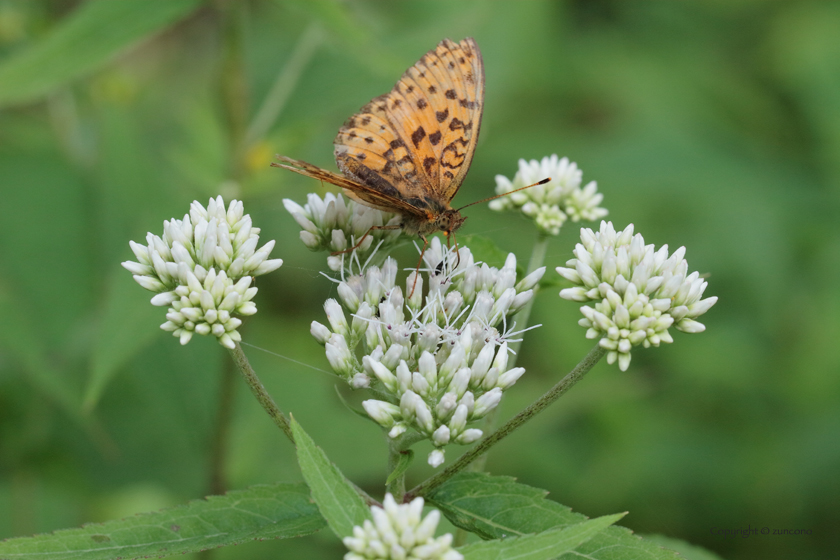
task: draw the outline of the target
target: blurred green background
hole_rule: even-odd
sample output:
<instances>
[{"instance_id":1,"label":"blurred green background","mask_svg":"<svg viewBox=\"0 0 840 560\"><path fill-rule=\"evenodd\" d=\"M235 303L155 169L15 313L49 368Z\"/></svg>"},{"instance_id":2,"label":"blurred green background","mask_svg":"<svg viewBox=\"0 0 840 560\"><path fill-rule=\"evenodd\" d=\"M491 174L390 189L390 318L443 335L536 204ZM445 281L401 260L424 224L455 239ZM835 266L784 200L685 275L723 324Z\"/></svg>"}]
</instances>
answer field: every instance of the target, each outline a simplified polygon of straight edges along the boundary
<instances>
[{"instance_id":1,"label":"blurred green background","mask_svg":"<svg viewBox=\"0 0 840 560\"><path fill-rule=\"evenodd\" d=\"M486 103L482 131L472 169L456 201L466 203L492 194L495 174L514 175L518 158L568 155L600 189L617 228L632 222L650 244L688 247L689 268L710 274L707 294L720 302L703 319L708 332L691 336L676 332L674 345L635 352L629 372L601 363L568 396L492 451L487 468L550 491L552 498L590 516L629 511L622 523L640 533L660 533L702 545L728 559L834 559L840 546L840 292L840 31L840 2L764 1L372 1L146 2L157 7L138 11L137 1L114 0L107 23L85 15L90 6L66 0L0 0L0 538L32 534L184 503L210 493L220 401L233 398L221 480L227 488L301 479L292 449L237 378L231 391L225 384L225 353L214 341L198 337L185 347L159 328L165 314L118 264L133 257L127 243L162 231L162 220L185 214L192 199L241 197L265 239L279 240L273 256L286 260L281 270L259 279L258 314L243 327L245 341L307 365L245 347L254 365L283 410L292 412L347 475L377 496L384 488L386 445L377 428L344 409L325 370L323 350L307 332L336 286L320 275L325 255L309 253L298 240L298 228L281 204L284 196L301 202L319 183L267 166L276 152L334 169L331 141L342 121L371 98L389 90L402 72L443 38L476 37L486 69ZM552 385L588 351L576 303L561 300L553 288L540 294L531 320L545 326L528 334L520 355L527 374L502 402L502 417L509 417ZM483 205L471 207L464 233L485 235L526 262L536 233L528 222L514 214L498 215ZM216 552L216 558L338 558L342 549L328 532L303 539L248 544ZM712 534L712 528L740 529L746 526L812 530L812 535L730 538ZM569 223L548 248L549 275L570 257L579 228ZM424 480L432 470L417 460L408 483Z\"/></svg>"}]
</instances>

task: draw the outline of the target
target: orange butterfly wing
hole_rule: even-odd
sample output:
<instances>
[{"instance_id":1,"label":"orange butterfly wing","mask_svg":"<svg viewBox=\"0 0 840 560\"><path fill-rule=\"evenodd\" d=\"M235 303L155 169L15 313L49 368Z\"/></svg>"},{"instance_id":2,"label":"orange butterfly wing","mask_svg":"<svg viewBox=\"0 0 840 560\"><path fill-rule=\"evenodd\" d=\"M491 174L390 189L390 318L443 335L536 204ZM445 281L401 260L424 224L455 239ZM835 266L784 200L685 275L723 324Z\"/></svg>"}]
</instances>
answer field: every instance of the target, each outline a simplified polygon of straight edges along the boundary
<instances>
[{"instance_id":1,"label":"orange butterfly wing","mask_svg":"<svg viewBox=\"0 0 840 560\"><path fill-rule=\"evenodd\" d=\"M375 206L378 197L371 190L390 199L399 198L412 207L414 214L438 213L447 208L465 178L474 153L482 116L484 88L484 75L481 54L474 40L469 37L458 43L445 39L406 72L390 93L375 98L344 124L334 141L336 162L344 174L371 188L363 191L349 187L348 195Z\"/></svg>"},{"instance_id":2,"label":"orange butterfly wing","mask_svg":"<svg viewBox=\"0 0 840 560\"><path fill-rule=\"evenodd\" d=\"M337 174L300 160L296 160L285 156L278 156L277 159L284 163L271 163L272 166L282 168L341 187L352 198L362 201L369 206L388 212L398 212L425 216L425 212L413 206L399 197L382 192L371 186L359 182L342 175Z\"/></svg>"}]
</instances>

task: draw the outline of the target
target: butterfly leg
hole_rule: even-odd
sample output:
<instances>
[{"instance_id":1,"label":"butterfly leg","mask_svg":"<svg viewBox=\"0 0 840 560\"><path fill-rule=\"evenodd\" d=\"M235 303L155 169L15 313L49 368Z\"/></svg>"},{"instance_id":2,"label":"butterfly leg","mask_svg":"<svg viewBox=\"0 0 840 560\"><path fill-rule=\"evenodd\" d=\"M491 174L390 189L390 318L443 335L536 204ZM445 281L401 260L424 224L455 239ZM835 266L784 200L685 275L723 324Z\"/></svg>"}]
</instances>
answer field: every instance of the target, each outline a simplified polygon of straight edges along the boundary
<instances>
[{"instance_id":1,"label":"butterfly leg","mask_svg":"<svg viewBox=\"0 0 840 560\"><path fill-rule=\"evenodd\" d=\"M371 232L374 230L390 230L401 229L401 225L388 225L384 226L372 226L360 239L353 247L340 251L332 252L331 255L334 256L342 254L351 252L357 249Z\"/></svg>"},{"instance_id":2,"label":"butterfly leg","mask_svg":"<svg viewBox=\"0 0 840 560\"><path fill-rule=\"evenodd\" d=\"M452 233L451 236L454 241L455 245L456 252L457 258L455 267L452 270L457 269L460 264L460 255L457 240L455 237L454 233Z\"/></svg>"},{"instance_id":3,"label":"butterfly leg","mask_svg":"<svg viewBox=\"0 0 840 560\"><path fill-rule=\"evenodd\" d=\"M411 298L416 287L417 279L419 275L419 269L422 264L425 251L428 245L428 240L423 235L419 235L424 242L424 245L415 271L415 275L411 290L408 296L409 300Z\"/></svg>"}]
</instances>

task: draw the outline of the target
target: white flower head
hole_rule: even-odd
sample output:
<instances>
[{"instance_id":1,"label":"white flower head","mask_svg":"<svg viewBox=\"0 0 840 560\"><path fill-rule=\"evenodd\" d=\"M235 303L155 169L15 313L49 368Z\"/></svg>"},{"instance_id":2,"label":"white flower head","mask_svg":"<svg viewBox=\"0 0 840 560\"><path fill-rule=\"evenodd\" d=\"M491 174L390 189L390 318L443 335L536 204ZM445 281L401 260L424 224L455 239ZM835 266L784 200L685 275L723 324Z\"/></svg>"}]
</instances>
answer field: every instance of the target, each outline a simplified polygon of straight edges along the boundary
<instances>
[{"instance_id":1,"label":"white flower head","mask_svg":"<svg viewBox=\"0 0 840 560\"><path fill-rule=\"evenodd\" d=\"M237 330L242 321L238 317L256 314L256 307L252 300L258 289L251 286L253 277L273 271L282 265L282 259L267 259L275 244L273 239L257 250L260 229L253 227L250 216L245 214L242 201L233 200L227 208L220 196L210 200L206 208L196 201L192 203L189 213L182 220L174 219L164 222L163 236L147 233L145 246L131 241L130 246L139 262L129 261L121 263L141 286L156 293L150 302L154 305L168 307L167 320L161 328L180 338L181 344L186 344L194 333L215 336L224 347L232 348L241 338Z\"/></svg>"},{"instance_id":2,"label":"white flower head","mask_svg":"<svg viewBox=\"0 0 840 560\"><path fill-rule=\"evenodd\" d=\"M587 329L587 338L598 338L601 346L609 351L607 357L609 364L617 361L622 372L629 367L632 347L640 345L647 347L673 342L668 329L672 326L684 332L695 333L705 331L705 326L695 320L717 302L717 297L701 298L708 284L697 271L689 274L683 246L669 256L667 244L656 251L653 244L645 245L642 234L634 234L634 225L630 225L622 231L616 231L611 222L602 221L599 232L586 228L581 228L581 241L574 250L575 257L556 269L559 274L573 283L575 287L564 289L559 293L562 298L589 304L580 308L584 317L578 323Z\"/></svg>"},{"instance_id":3,"label":"white flower head","mask_svg":"<svg viewBox=\"0 0 840 560\"><path fill-rule=\"evenodd\" d=\"M597 192L597 184L593 180L581 189L582 173L575 163L566 158L559 159L556 154L541 160L519 160L519 169L512 180L502 175L496 175L496 194L505 194L550 177L550 181L494 200L489 203L490 208L497 211L508 210L518 210L528 217L534 220L539 231L545 234L558 235L560 228L567 219L577 222L581 220L593 221L606 216L608 210L599 207L604 195Z\"/></svg>"},{"instance_id":4,"label":"white flower head","mask_svg":"<svg viewBox=\"0 0 840 560\"><path fill-rule=\"evenodd\" d=\"M342 541L350 551L344 556L344 560L406 560L413 559L436 560L463 560L463 556L452 548L453 536L447 533L435 539L434 534L440 519L440 511L432 510L426 517L422 518L424 502L423 498L417 498L407 504L397 504L391 494L386 494L382 507L372 505L371 510L373 521L365 520L362 526L354 526L353 536L345 537Z\"/></svg>"},{"instance_id":5,"label":"white flower head","mask_svg":"<svg viewBox=\"0 0 840 560\"><path fill-rule=\"evenodd\" d=\"M289 199L284 199L285 207L301 227L300 238L311 251L329 251L333 253L347 250L362 241L361 245L353 252L328 256L327 263L331 270L351 274L355 267L356 272L362 269L369 258L380 249L384 250L393 246L401 236L401 229L372 230L366 238L362 239L372 226L398 225L402 219L399 215L378 210L351 200L345 201L341 194L326 193L323 198L311 192L307 198L307 202L303 207Z\"/></svg>"},{"instance_id":6,"label":"white flower head","mask_svg":"<svg viewBox=\"0 0 840 560\"><path fill-rule=\"evenodd\" d=\"M325 306L327 324L313 323L311 330L314 338L324 346L332 370L354 387L363 386L353 382L360 373L381 396L362 403L367 413L395 439L411 428L431 440L435 448L428 460L436 467L443 462L442 448L450 444L470 444L483 435L481 431L467 425L483 417L498 405L503 392L513 385L524 372L523 368L508 367L509 343L520 340L510 317L527 304L545 269L540 269L517 282L516 259L511 253L501 269L475 261L469 248L449 249L434 237L424 255L424 265L419 274L412 269L405 282L405 290L397 283L398 265L390 256L381 266L368 266L363 273L348 277L339 283L337 299L328 300Z\"/></svg>"}]
</instances>

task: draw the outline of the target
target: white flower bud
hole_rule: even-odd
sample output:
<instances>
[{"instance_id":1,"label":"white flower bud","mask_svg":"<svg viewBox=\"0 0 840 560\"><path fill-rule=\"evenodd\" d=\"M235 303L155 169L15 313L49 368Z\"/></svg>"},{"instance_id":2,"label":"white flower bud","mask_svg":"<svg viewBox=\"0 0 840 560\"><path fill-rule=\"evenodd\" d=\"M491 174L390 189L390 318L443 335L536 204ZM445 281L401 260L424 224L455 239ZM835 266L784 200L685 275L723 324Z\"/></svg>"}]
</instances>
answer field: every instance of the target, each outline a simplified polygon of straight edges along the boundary
<instances>
[{"instance_id":1,"label":"white flower bud","mask_svg":"<svg viewBox=\"0 0 840 560\"><path fill-rule=\"evenodd\" d=\"M440 398L435 410L438 418L445 420L456 408L458 404L458 398L456 394L451 392L447 392Z\"/></svg>"},{"instance_id":2,"label":"white flower bud","mask_svg":"<svg viewBox=\"0 0 840 560\"><path fill-rule=\"evenodd\" d=\"M349 382L352 388L355 389L370 388L370 378L367 374L363 373L356 373L350 380Z\"/></svg>"},{"instance_id":3,"label":"white flower bud","mask_svg":"<svg viewBox=\"0 0 840 560\"><path fill-rule=\"evenodd\" d=\"M439 446L443 446L448 444L450 439L450 432L449 428L445 425L441 425L432 435L432 441L434 445Z\"/></svg>"},{"instance_id":4,"label":"white flower bud","mask_svg":"<svg viewBox=\"0 0 840 560\"><path fill-rule=\"evenodd\" d=\"M331 232L331 236L330 249L333 251L342 251L348 248L348 243L344 231L337 229L333 229Z\"/></svg>"},{"instance_id":5,"label":"white flower bud","mask_svg":"<svg viewBox=\"0 0 840 560\"><path fill-rule=\"evenodd\" d=\"M362 404L365 410L372 419L385 428L391 428L394 424L401 416L400 408L393 404L382 401L372 399L363 401Z\"/></svg>"},{"instance_id":6,"label":"white flower bud","mask_svg":"<svg viewBox=\"0 0 840 560\"><path fill-rule=\"evenodd\" d=\"M429 454L427 462L431 466L435 468L439 467L443 463L445 459L444 450L440 449L435 449Z\"/></svg>"},{"instance_id":7,"label":"white flower bud","mask_svg":"<svg viewBox=\"0 0 840 560\"><path fill-rule=\"evenodd\" d=\"M352 321L351 329L353 337L361 337L367 329L373 314L373 311L370 305L366 302L362 302L353 316Z\"/></svg>"},{"instance_id":8,"label":"white flower bud","mask_svg":"<svg viewBox=\"0 0 840 560\"><path fill-rule=\"evenodd\" d=\"M412 375L405 361L401 359L396 369L397 391L401 393L413 388L412 385Z\"/></svg>"},{"instance_id":9,"label":"white flower bud","mask_svg":"<svg viewBox=\"0 0 840 560\"><path fill-rule=\"evenodd\" d=\"M397 378L387 367L377 360L370 359L367 363L368 363L373 373L385 386L390 392L396 392L397 388Z\"/></svg>"},{"instance_id":10,"label":"white flower bud","mask_svg":"<svg viewBox=\"0 0 840 560\"><path fill-rule=\"evenodd\" d=\"M318 249L320 244L320 240L317 235L310 232L311 231L302 230L299 235L301 240L308 249L314 250Z\"/></svg>"},{"instance_id":11,"label":"white flower bud","mask_svg":"<svg viewBox=\"0 0 840 560\"><path fill-rule=\"evenodd\" d=\"M427 381L430 386L435 386L437 383L437 367L435 361L434 356L427 351L423 351L418 361L419 372Z\"/></svg>"},{"instance_id":12,"label":"white flower bud","mask_svg":"<svg viewBox=\"0 0 840 560\"><path fill-rule=\"evenodd\" d=\"M482 430L473 428L466 430L454 439L458 443L464 445L472 443L478 440L483 434Z\"/></svg>"},{"instance_id":13,"label":"white flower bud","mask_svg":"<svg viewBox=\"0 0 840 560\"><path fill-rule=\"evenodd\" d=\"M475 402L475 407L472 414L473 419L481 418L498 405L502 396L502 389L496 387L479 397Z\"/></svg>"},{"instance_id":14,"label":"white flower bud","mask_svg":"<svg viewBox=\"0 0 840 560\"><path fill-rule=\"evenodd\" d=\"M464 349L460 343L456 342L449 356L446 360L440 367L438 371L438 378L444 383L448 383L455 371L466 365L466 358Z\"/></svg>"},{"instance_id":15,"label":"white flower bud","mask_svg":"<svg viewBox=\"0 0 840 560\"><path fill-rule=\"evenodd\" d=\"M467 390L471 376L471 372L470 368L464 367L459 369L453 377L447 389L447 392L451 392L456 394L459 399Z\"/></svg>"},{"instance_id":16,"label":"white flower bud","mask_svg":"<svg viewBox=\"0 0 840 560\"><path fill-rule=\"evenodd\" d=\"M357 295L347 283L341 282L338 286L337 290L343 304L353 313L355 313L359 309L360 301Z\"/></svg>"},{"instance_id":17,"label":"white flower bud","mask_svg":"<svg viewBox=\"0 0 840 560\"><path fill-rule=\"evenodd\" d=\"M333 370L338 374L342 376L346 376L350 375L353 369L353 359L346 342L344 336L338 333L334 333L330 337L329 341L325 344L326 356Z\"/></svg>"},{"instance_id":18,"label":"white flower bud","mask_svg":"<svg viewBox=\"0 0 840 560\"><path fill-rule=\"evenodd\" d=\"M496 386L503 390L510 388L524 373L525 369L521 367L517 367L510 370L499 376Z\"/></svg>"},{"instance_id":19,"label":"white flower bud","mask_svg":"<svg viewBox=\"0 0 840 560\"><path fill-rule=\"evenodd\" d=\"M463 404L459 404L456 408L448 424L452 434L460 434L465 429L467 420L469 415L469 411L467 406Z\"/></svg>"},{"instance_id":20,"label":"white flower bud","mask_svg":"<svg viewBox=\"0 0 840 560\"><path fill-rule=\"evenodd\" d=\"M495 353L495 346L493 342L489 342L484 345L476 358L473 362L471 369L472 373L471 380L473 384L477 384L481 383L487 373Z\"/></svg>"},{"instance_id":21,"label":"white flower bud","mask_svg":"<svg viewBox=\"0 0 840 560\"><path fill-rule=\"evenodd\" d=\"M348 334L349 328L347 321L342 308L338 302L334 299L330 298L325 302L324 307L330 325L333 332L344 335Z\"/></svg>"}]
</instances>

